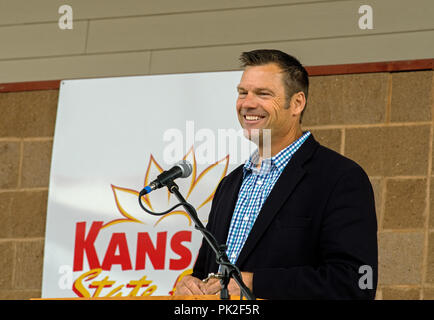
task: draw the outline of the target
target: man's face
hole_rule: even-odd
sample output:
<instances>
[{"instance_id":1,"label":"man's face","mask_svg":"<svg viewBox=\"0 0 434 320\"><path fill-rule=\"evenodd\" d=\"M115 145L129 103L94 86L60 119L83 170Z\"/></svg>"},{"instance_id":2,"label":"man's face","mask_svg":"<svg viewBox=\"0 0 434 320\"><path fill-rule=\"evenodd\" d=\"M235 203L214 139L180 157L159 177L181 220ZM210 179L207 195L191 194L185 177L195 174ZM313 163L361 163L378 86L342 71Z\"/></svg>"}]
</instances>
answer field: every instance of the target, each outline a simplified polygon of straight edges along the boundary
<instances>
[{"instance_id":1,"label":"man's face","mask_svg":"<svg viewBox=\"0 0 434 320\"><path fill-rule=\"evenodd\" d=\"M250 139L258 133L262 136L262 129L271 129L271 137L272 141L285 138L291 126L291 109L288 104L285 93L281 70L276 64L273 63L260 66L250 66L246 67L238 87L238 97L236 105L237 113L240 124L245 130L246 136Z\"/></svg>"}]
</instances>

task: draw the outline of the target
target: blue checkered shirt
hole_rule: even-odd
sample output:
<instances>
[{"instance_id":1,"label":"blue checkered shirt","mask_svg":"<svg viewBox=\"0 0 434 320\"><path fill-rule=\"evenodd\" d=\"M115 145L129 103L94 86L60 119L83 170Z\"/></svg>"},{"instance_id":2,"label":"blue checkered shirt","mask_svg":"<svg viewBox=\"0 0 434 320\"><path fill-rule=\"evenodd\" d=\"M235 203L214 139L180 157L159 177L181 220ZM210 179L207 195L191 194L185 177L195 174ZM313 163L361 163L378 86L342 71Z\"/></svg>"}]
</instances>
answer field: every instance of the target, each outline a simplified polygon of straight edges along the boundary
<instances>
[{"instance_id":1,"label":"blue checkered shirt","mask_svg":"<svg viewBox=\"0 0 434 320\"><path fill-rule=\"evenodd\" d=\"M293 155L308 137L311 133L307 131L298 139L274 156L270 158L262 160L260 170L256 167L255 163L258 163L259 157L258 149L255 151L246 162L243 168L243 179L238 198L232 218L227 239L227 254L231 263L235 263L255 221L264 203L283 170L290 160Z\"/></svg>"}]
</instances>

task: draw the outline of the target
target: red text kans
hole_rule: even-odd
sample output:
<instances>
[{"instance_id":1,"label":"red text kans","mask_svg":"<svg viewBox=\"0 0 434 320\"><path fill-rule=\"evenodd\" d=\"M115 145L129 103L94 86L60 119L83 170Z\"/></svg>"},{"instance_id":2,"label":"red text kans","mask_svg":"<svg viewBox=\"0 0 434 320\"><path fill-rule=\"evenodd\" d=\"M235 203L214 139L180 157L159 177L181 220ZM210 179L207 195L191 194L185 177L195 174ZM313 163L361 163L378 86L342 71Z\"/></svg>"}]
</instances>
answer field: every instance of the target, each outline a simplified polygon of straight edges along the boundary
<instances>
[{"instance_id":1,"label":"red text kans","mask_svg":"<svg viewBox=\"0 0 434 320\"><path fill-rule=\"evenodd\" d=\"M83 271L84 256L86 255L90 269L101 268L104 270L110 270L113 265L120 265L123 270L133 270L132 262L125 233L113 233L101 264L94 245L104 222L97 221L92 223L86 236L86 222L78 222L76 225L76 231L74 253L73 271ZM156 242L153 243L148 233L144 232L137 233L137 244L135 264L135 270L144 270L147 255L155 270L164 269L166 260L167 236L167 232L158 232ZM179 259L169 259L169 270L182 270L189 266L192 259L192 255L189 249L182 244L184 242L191 242L192 231L179 231L173 235L170 241L170 249L179 256Z\"/></svg>"}]
</instances>

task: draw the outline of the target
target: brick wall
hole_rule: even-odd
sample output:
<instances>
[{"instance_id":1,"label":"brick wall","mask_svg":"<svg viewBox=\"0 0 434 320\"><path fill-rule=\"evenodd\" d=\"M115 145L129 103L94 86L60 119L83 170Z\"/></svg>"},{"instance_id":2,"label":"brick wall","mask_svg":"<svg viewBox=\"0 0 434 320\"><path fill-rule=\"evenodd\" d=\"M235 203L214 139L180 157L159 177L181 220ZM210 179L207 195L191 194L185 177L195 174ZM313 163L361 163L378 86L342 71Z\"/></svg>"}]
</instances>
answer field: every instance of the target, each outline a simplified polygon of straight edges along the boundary
<instances>
[{"instance_id":1,"label":"brick wall","mask_svg":"<svg viewBox=\"0 0 434 320\"><path fill-rule=\"evenodd\" d=\"M414 72L376 73L351 75L321 76L312 78L311 92L304 120L304 127L310 129L322 143L359 163L369 175L374 189L379 229L379 289L377 293L377 299L434 299L434 214L430 214L434 199L432 171L432 145L433 131L432 116L434 88L433 71L416 71Z\"/></svg>"},{"instance_id":2,"label":"brick wall","mask_svg":"<svg viewBox=\"0 0 434 320\"><path fill-rule=\"evenodd\" d=\"M432 160L434 81L433 71L414 71L410 72L356 74L321 76L312 77L309 101L303 123L305 129L311 130L320 142L358 162L367 171L374 188L379 228L379 287L376 299L434 299L434 214L430 213L434 205L434 179L432 167ZM50 163L58 94L58 90L0 93L0 271L0 299L26 299L40 296L41 292L44 234Z\"/></svg>"},{"instance_id":3,"label":"brick wall","mask_svg":"<svg viewBox=\"0 0 434 320\"><path fill-rule=\"evenodd\" d=\"M58 90L53 90L40 91L7 93L0 93L0 247L0 298L24 299L40 296L41 284L46 211L51 153L57 105Z\"/></svg>"}]
</instances>

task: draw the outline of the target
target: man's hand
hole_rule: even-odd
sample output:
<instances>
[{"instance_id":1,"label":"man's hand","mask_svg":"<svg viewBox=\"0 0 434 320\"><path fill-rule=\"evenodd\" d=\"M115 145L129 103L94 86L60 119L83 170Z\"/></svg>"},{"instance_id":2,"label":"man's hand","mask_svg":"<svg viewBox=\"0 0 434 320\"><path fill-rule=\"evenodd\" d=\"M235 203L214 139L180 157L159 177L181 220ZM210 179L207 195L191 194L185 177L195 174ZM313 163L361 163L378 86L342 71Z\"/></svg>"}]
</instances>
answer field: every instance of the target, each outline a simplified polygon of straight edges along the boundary
<instances>
[{"instance_id":1,"label":"man's hand","mask_svg":"<svg viewBox=\"0 0 434 320\"><path fill-rule=\"evenodd\" d=\"M248 288L253 292L253 273L249 272L241 272L242 278L243 281ZM239 296L241 295L241 291L238 285L235 281L234 279L231 279L228 285L229 296L230 295L234 295Z\"/></svg>"},{"instance_id":2,"label":"man's hand","mask_svg":"<svg viewBox=\"0 0 434 320\"><path fill-rule=\"evenodd\" d=\"M219 293L221 289L220 280L218 279L212 278L214 279L207 280L209 281L204 284L204 289L206 294L209 295L214 295Z\"/></svg>"},{"instance_id":3,"label":"man's hand","mask_svg":"<svg viewBox=\"0 0 434 320\"><path fill-rule=\"evenodd\" d=\"M203 290L204 290L205 294L211 295L218 294L221 290L220 280L216 279L210 279L207 283L202 286ZM249 272L241 272L242 277L243 281L248 288L252 291L253 289L253 273ZM235 281L234 279L231 279L228 285L228 290L230 295L233 295L240 296L241 291L238 285Z\"/></svg>"},{"instance_id":4,"label":"man's hand","mask_svg":"<svg viewBox=\"0 0 434 320\"><path fill-rule=\"evenodd\" d=\"M204 287L205 284L199 279L190 275L186 275L180 280L176 286L175 295L201 295L206 294Z\"/></svg>"}]
</instances>

